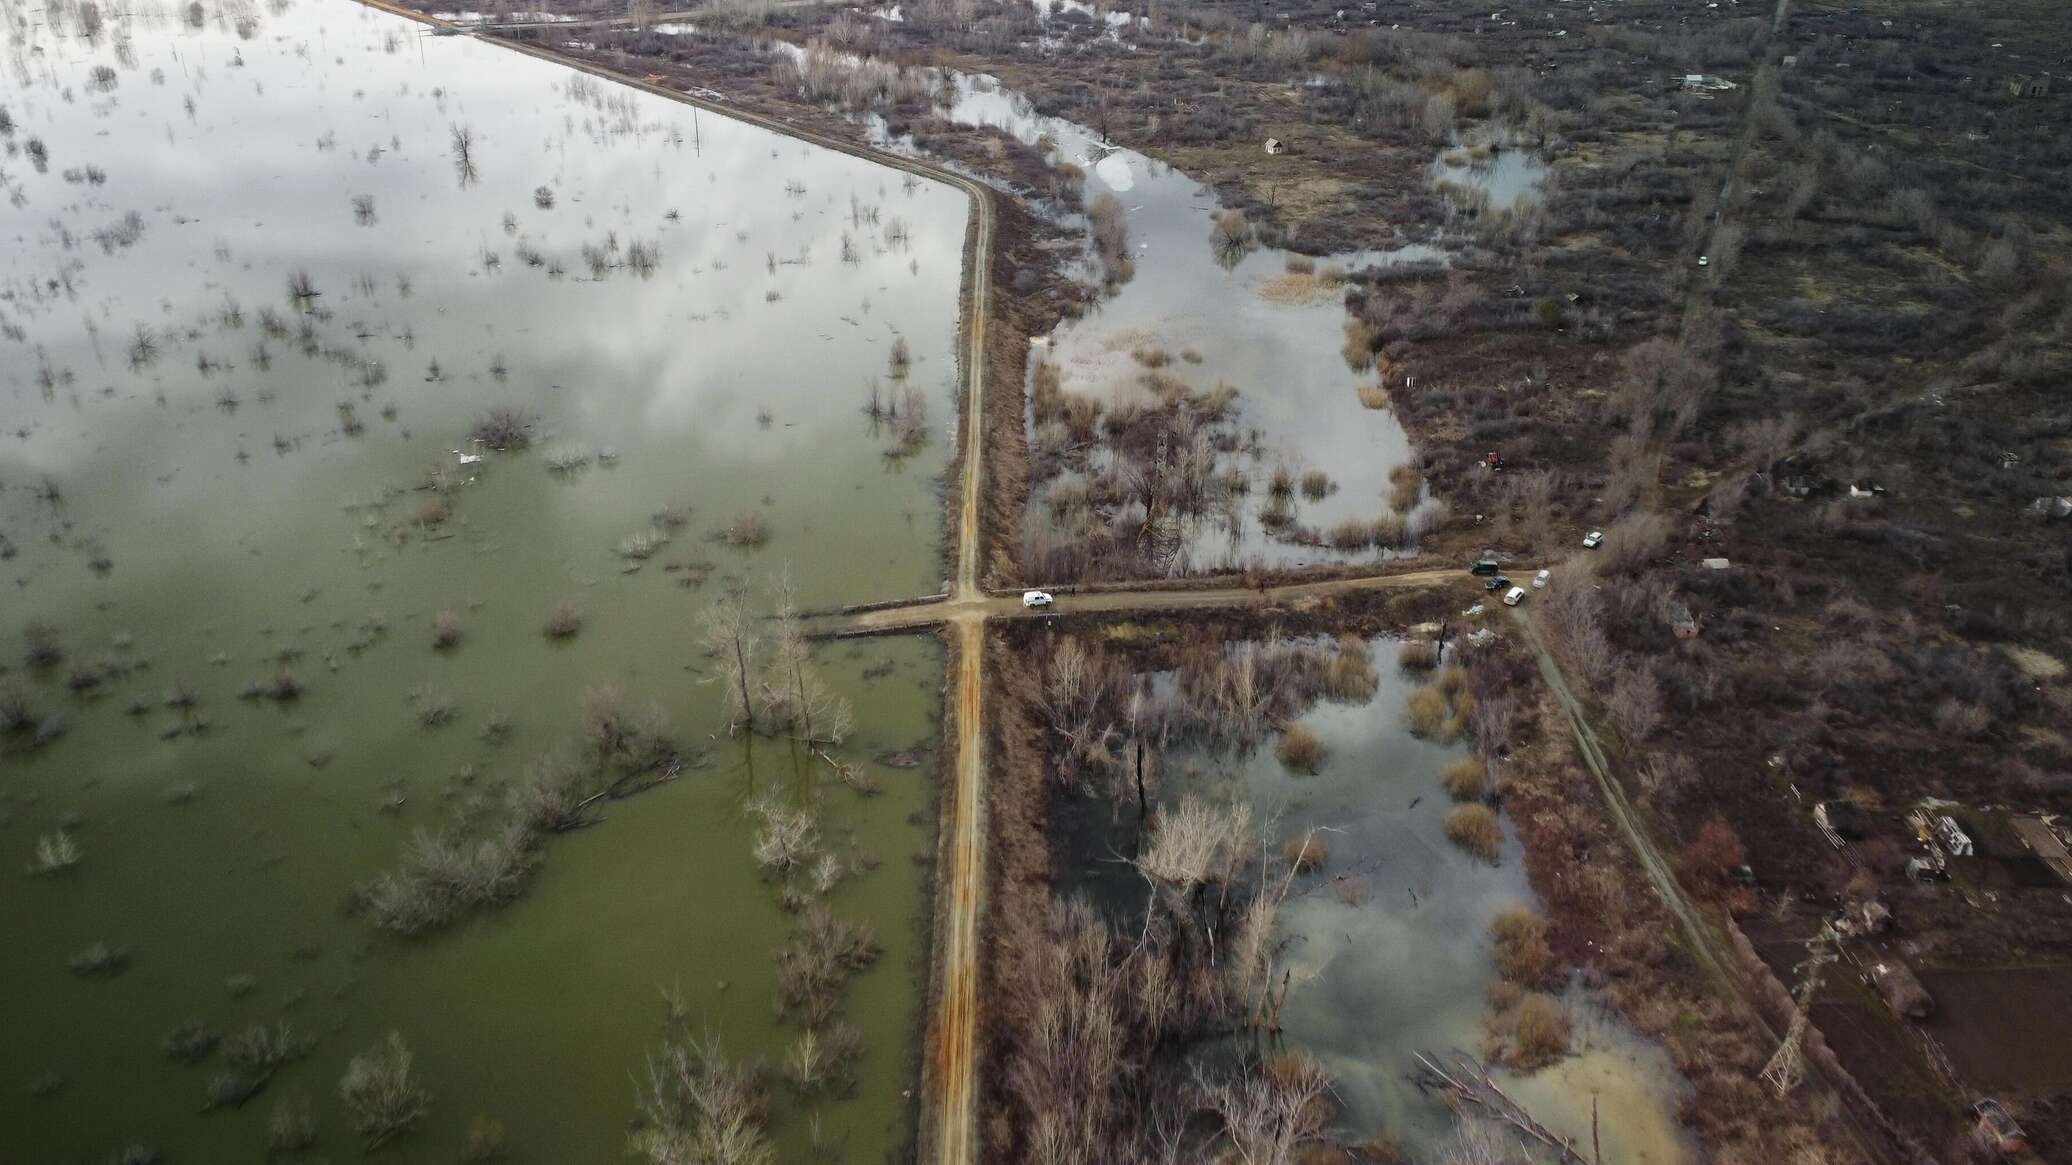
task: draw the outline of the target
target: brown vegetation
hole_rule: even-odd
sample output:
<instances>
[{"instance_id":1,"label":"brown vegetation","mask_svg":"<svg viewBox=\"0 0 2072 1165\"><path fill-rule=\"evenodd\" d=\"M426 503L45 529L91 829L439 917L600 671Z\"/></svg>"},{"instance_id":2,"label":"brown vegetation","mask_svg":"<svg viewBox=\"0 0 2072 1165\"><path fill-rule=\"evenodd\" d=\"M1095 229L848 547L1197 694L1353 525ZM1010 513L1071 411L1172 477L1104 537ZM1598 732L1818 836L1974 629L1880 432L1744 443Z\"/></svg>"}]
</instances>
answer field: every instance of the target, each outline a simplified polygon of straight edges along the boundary
<instances>
[{"instance_id":1,"label":"brown vegetation","mask_svg":"<svg viewBox=\"0 0 2072 1165\"><path fill-rule=\"evenodd\" d=\"M1495 811L1486 805L1479 803L1466 803L1454 807L1445 818L1445 831L1449 839L1484 860L1495 861L1501 849L1503 838L1502 829Z\"/></svg>"}]
</instances>

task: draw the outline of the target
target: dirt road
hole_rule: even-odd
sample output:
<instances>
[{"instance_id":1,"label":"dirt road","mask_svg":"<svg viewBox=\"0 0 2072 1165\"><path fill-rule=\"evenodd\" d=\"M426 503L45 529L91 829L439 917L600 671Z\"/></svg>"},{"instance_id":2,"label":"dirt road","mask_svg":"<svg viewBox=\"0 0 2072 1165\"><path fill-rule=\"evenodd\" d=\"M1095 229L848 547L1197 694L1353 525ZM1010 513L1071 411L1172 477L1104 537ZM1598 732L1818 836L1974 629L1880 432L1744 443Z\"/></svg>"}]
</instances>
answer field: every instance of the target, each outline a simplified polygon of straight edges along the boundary
<instances>
[{"instance_id":1,"label":"dirt road","mask_svg":"<svg viewBox=\"0 0 2072 1165\"><path fill-rule=\"evenodd\" d=\"M1621 784L1583 706L1523 610L1513 610L1514 623L1533 650L1543 678L1569 722L1582 759L1595 780L1610 819L1641 866L1644 875L1678 926L1682 946L1693 956L1724 999L1753 1019L1758 1028L1774 1040L1782 1036L1756 1005L1750 983L1739 971L1729 940L1685 894L1672 865ZM1864 1116L1842 1098L1841 1092L1817 1062L1808 1062L1814 1074L1808 1079L1829 1096L1863 1159L1881 1163L1893 1160L1885 1138L1866 1124Z\"/></svg>"},{"instance_id":2,"label":"dirt road","mask_svg":"<svg viewBox=\"0 0 2072 1165\"><path fill-rule=\"evenodd\" d=\"M1018 594L956 598L844 615L823 616L811 622L810 634L822 638L905 633L972 617L988 619L1055 619L1080 614L1281 606L1361 591L1456 586L1479 595L1471 577L1458 566L1418 571L1375 574L1259 588L1229 587L1202 589L1129 589L1057 595L1050 608L1028 609Z\"/></svg>"}]
</instances>

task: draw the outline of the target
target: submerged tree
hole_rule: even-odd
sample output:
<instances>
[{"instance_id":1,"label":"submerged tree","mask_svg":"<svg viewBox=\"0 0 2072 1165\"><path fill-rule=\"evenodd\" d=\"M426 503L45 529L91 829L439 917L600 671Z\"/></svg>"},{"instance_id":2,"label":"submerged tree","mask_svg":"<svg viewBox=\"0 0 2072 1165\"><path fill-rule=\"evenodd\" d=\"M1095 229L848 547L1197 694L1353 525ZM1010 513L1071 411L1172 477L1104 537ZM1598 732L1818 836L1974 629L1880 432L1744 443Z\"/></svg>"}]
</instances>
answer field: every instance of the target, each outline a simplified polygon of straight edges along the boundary
<instances>
[{"instance_id":1,"label":"submerged tree","mask_svg":"<svg viewBox=\"0 0 2072 1165\"><path fill-rule=\"evenodd\" d=\"M730 733L740 729L755 730L755 704L751 694L761 647L760 638L749 618L737 593L728 593L701 615L703 643L708 653L719 662L722 697Z\"/></svg>"},{"instance_id":2,"label":"submerged tree","mask_svg":"<svg viewBox=\"0 0 2072 1165\"><path fill-rule=\"evenodd\" d=\"M653 1165L776 1165L776 1151L764 1128L768 1099L754 1071L728 1060L716 1037L670 1045L648 1062L647 1080L640 1094L642 1126L630 1136L632 1151Z\"/></svg>"},{"instance_id":3,"label":"submerged tree","mask_svg":"<svg viewBox=\"0 0 2072 1165\"><path fill-rule=\"evenodd\" d=\"M830 690L812 663L810 648L796 606L794 589L788 574L781 574L776 583L778 637L771 664L765 675L761 692L767 732L785 732L799 740L817 744L840 743L853 727L854 717L849 701Z\"/></svg>"}]
</instances>

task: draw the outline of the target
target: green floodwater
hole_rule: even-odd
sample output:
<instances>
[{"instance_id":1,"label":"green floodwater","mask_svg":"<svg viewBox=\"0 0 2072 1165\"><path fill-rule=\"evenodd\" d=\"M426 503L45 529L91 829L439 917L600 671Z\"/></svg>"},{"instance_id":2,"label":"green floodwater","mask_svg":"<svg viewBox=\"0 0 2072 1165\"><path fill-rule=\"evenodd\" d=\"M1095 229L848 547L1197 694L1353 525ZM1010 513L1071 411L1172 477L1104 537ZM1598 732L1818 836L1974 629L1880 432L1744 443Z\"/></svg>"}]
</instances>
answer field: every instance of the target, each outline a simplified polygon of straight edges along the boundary
<instances>
[{"instance_id":1,"label":"green floodwater","mask_svg":"<svg viewBox=\"0 0 2072 1165\"><path fill-rule=\"evenodd\" d=\"M794 924L750 858L752 796L816 803L823 838L852 871L825 899L838 917L871 922L885 950L845 998L866 1046L854 1095L806 1103L780 1085L770 1115L783 1160L883 1161L910 1142L935 754L915 769L876 759L936 739L942 659L933 642L889 641L820 651L829 685L855 703L857 731L838 753L883 783L865 798L783 742L727 739L697 617L728 586L765 608L771 578L788 571L806 607L934 591L941 577L939 489L955 415L953 342L965 203L957 192L345 3L130 8L6 5L0 268L0 660L57 739L7 734L0 760L0 1162L97 1162L135 1141L176 1162L261 1160L275 1104L306 1094L321 1133L310 1160L362 1155L336 1093L346 1061L394 1029L413 1047L432 1110L383 1160L452 1161L476 1116L502 1121L517 1161L621 1160L643 1059L669 1034L662 988L679 990L693 1028L774 1063L799 1028L775 1014L772 955ZM413 833L489 807L539 753L575 745L583 693L602 684L659 709L692 768L675 782L605 807L602 824L551 840L525 898L421 939L399 940L346 911L352 885L393 866ZM165 1032L193 1016L224 1032L285 1019L315 1044L244 1108L201 1113L211 1063L183 1067L160 1051ZM927 438L905 457L861 409L897 338L908 344ZM468 444L473 421L498 405L526 412L532 447L503 454ZM85 853L76 868L31 877L36 841L65 828ZM122 974L82 978L67 961L99 940L131 951ZM689 519L644 561L617 550L671 506ZM424 683L449 693L459 712L447 727L420 728L409 695ZM238 696L286 662L308 690L285 705ZM736 551L709 534L750 510L769 524L767 545ZM48 670L24 664L30 622L54 627L66 659ZM196 692L206 734L187 734L163 696L178 684ZM582 610L581 634L551 642L541 625L562 600ZM96 694L69 691L70 672L97 659L115 673ZM460 645L435 652L431 620L442 609L460 617ZM450 517L423 522L432 477L447 479ZM478 732L494 713L513 726L501 745ZM317 295L289 295L302 270Z\"/></svg>"}]
</instances>

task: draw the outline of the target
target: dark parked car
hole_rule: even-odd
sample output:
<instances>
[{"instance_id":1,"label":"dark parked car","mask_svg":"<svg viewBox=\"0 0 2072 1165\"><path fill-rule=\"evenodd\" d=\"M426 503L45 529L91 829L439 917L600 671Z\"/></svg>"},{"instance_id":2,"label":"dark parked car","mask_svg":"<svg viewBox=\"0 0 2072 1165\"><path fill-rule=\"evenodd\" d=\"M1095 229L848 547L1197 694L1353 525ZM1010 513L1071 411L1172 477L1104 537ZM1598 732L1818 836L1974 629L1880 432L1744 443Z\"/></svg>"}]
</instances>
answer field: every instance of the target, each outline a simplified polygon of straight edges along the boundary
<instances>
[{"instance_id":1,"label":"dark parked car","mask_svg":"<svg viewBox=\"0 0 2072 1165\"><path fill-rule=\"evenodd\" d=\"M1485 591L1494 592L1503 590L1511 586L1510 580L1506 577L1499 575L1484 581Z\"/></svg>"},{"instance_id":2,"label":"dark parked car","mask_svg":"<svg viewBox=\"0 0 2072 1165\"><path fill-rule=\"evenodd\" d=\"M1486 576L1498 574L1500 568L1499 563L1493 559L1485 559L1477 560L1471 567L1471 574L1477 576Z\"/></svg>"}]
</instances>

